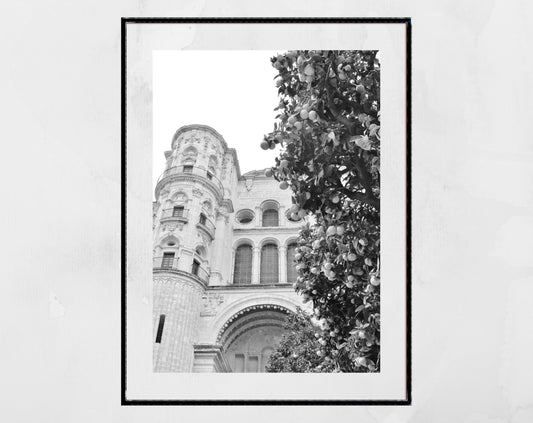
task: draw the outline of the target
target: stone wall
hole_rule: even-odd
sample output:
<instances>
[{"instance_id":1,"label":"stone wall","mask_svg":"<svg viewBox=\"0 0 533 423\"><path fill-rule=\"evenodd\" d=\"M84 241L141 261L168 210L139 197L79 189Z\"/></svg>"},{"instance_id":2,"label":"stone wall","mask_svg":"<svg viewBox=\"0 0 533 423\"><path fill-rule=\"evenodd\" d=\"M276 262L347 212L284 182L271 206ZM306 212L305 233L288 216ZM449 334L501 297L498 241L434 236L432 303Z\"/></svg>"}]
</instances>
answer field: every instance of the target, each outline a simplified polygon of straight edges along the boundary
<instances>
[{"instance_id":1,"label":"stone wall","mask_svg":"<svg viewBox=\"0 0 533 423\"><path fill-rule=\"evenodd\" d=\"M155 274L154 278L153 329L154 338L153 367L155 372L188 372L192 371L194 352L193 346L197 341L199 334L199 312L202 303L203 287L196 281L188 280L182 276L163 274ZM165 321L160 344L156 343L155 339L161 313L165 315Z\"/></svg>"}]
</instances>

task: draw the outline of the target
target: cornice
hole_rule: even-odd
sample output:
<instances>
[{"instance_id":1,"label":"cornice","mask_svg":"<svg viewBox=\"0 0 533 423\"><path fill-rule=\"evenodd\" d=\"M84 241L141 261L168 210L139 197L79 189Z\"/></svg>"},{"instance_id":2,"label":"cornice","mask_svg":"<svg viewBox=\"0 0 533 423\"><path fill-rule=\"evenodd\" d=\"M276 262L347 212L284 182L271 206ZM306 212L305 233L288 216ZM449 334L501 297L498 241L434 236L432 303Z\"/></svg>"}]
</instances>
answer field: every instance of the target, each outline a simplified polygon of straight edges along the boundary
<instances>
[{"instance_id":1,"label":"cornice","mask_svg":"<svg viewBox=\"0 0 533 423\"><path fill-rule=\"evenodd\" d=\"M171 174L165 177L158 182L155 189L155 195L158 199L161 189L167 184L179 180L187 182L198 182L207 188L210 189L219 203L223 200L223 193L220 193L218 189L215 184L202 176L188 173L178 173L174 174Z\"/></svg>"},{"instance_id":2,"label":"cornice","mask_svg":"<svg viewBox=\"0 0 533 423\"><path fill-rule=\"evenodd\" d=\"M261 233L263 232L271 234L278 232L285 233L292 233L297 234L301 228L297 226L295 227L262 227L246 228L242 228L234 227L233 231L240 234L249 233Z\"/></svg>"},{"instance_id":3,"label":"cornice","mask_svg":"<svg viewBox=\"0 0 533 423\"><path fill-rule=\"evenodd\" d=\"M175 282L184 282L189 283L201 288L204 292L207 285L201 278L190 273L181 270L173 269L162 269L158 268L153 270L153 274L157 275L161 278L165 278L165 275L169 276L169 279L176 279ZM181 278L175 278L175 276L179 276Z\"/></svg>"},{"instance_id":4,"label":"cornice","mask_svg":"<svg viewBox=\"0 0 533 423\"><path fill-rule=\"evenodd\" d=\"M271 291L279 289L283 291L293 290L293 287L291 283L279 283L277 284L259 284L237 285L231 285L209 286L206 289L206 291L214 291L212 292L221 291L241 291L248 292L246 291L265 290Z\"/></svg>"}]
</instances>

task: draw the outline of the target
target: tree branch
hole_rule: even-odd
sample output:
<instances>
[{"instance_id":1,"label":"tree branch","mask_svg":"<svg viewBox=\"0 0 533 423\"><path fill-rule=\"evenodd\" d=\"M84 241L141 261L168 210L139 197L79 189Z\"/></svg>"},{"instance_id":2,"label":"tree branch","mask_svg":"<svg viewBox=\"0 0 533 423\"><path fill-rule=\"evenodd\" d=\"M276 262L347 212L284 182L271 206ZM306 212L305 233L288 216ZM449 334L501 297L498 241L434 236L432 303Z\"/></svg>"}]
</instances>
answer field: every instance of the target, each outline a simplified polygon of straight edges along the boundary
<instances>
[{"instance_id":1,"label":"tree branch","mask_svg":"<svg viewBox=\"0 0 533 423\"><path fill-rule=\"evenodd\" d=\"M364 112L364 110L363 105L357 103L344 96L344 95L337 91L337 93L336 93L339 98L350 106L354 115Z\"/></svg>"},{"instance_id":2,"label":"tree branch","mask_svg":"<svg viewBox=\"0 0 533 423\"><path fill-rule=\"evenodd\" d=\"M327 106L329 110L335 119L340 123L346 126L351 134L355 126L355 122L350 121L348 118L342 115L336 105L334 104L333 97L332 87L326 86L327 99L328 101Z\"/></svg>"},{"instance_id":3,"label":"tree branch","mask_svg":"<svg viewBox=\"0 0 533 423\"><path fill-rule=\"evenodd\" d=\"M366 193L373 196L372 191L372 179L370 173L366 168L365 164L363 160L359 154L355 156L355 166L361 178L362 184L365 189Z\"/></svg>"},{"instance_id":4,"label":"tree branch","mask_svg":"<svg viewBox=\"0 0 533 423\"><path fill-rule=\"evenodd\" d=\"M358 192L356 191L352 191L347 188L343 188L342 191L346 196L353 200L357 200L373 207L379 212L380 210L380 200L371 194Z\"/></svg>"}]
</instances>

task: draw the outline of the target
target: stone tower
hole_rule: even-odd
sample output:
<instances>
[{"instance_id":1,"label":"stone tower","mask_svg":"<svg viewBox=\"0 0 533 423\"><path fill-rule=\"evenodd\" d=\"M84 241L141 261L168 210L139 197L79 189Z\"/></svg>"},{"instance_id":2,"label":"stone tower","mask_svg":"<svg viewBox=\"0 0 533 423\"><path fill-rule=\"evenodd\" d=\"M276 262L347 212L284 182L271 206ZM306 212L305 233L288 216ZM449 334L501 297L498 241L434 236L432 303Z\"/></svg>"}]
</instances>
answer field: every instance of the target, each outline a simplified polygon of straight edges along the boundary
<instances>
[{"instance_id":1,"label":"stone tower","mask_svg":"<svg viewBox=\"0 0 533 423\"><path fill-rule=\"evenodd\" d=\"M153 320L154 336L153 367L155 372L203 372L262 371L270 353L281 335L281 324L286 314L294 310L300 302L292 287L294 272L291 268L295 237L301 224L287 219L286 212L290 206L290 193L280 190L273 178L266 178L263 170L241 175L235 150L228 147L222 136L212 128L202 125L189 125L179 129L172 138L171 150L165 152L166 168L156 183L153 216Z\"/></svg>"}]
</instances>

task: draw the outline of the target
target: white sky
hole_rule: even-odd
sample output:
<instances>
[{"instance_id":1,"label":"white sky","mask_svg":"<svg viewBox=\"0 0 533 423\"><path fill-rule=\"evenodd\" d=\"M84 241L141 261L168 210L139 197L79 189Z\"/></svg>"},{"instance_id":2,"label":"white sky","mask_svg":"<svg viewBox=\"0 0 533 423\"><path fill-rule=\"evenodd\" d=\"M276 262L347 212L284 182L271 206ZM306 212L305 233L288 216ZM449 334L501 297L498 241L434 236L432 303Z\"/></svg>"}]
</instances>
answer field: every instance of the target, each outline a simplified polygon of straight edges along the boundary
<instances>
[{"instance_id":1,"label":"white sky","mask_svg":"<svg viewBox=\"0 0 533 423\"><path fill-rule=\"evenodd\" d=\"M153 117L154 129L153 152L153 179L154 183L163 171L165 164L164 151L169 150L172 137L179 127L190 124L202 124L210 126L222 135L230 147L237 149L241 173L272 166L278 150L262 150L259 145L264 135L273 130L274 117L278 113L273 111L279 102L274 81L277 71L271 66L270 58L278 52L272 51L156 51L154 55L153 84Z\"/></svg>"}]
</instances>

